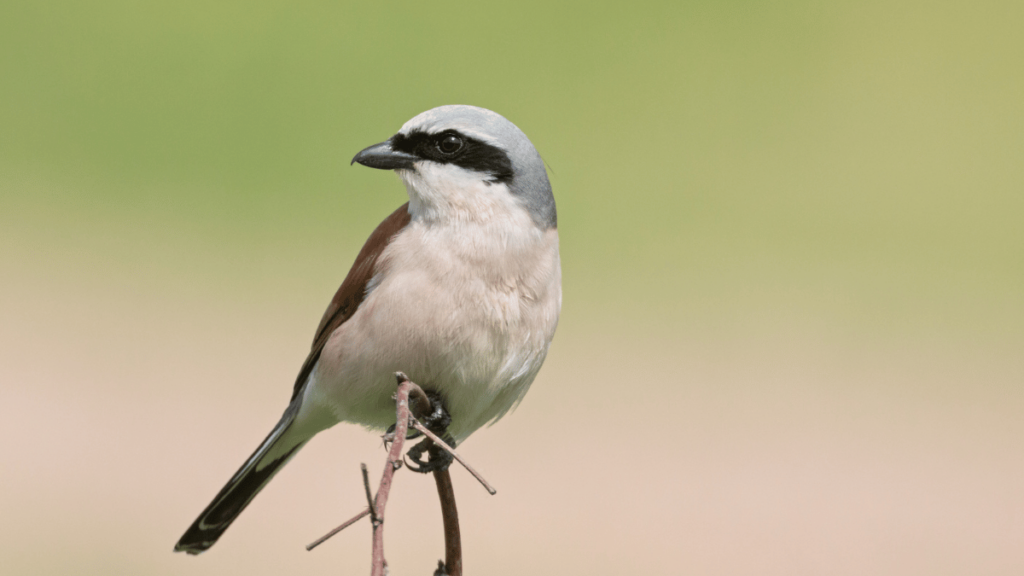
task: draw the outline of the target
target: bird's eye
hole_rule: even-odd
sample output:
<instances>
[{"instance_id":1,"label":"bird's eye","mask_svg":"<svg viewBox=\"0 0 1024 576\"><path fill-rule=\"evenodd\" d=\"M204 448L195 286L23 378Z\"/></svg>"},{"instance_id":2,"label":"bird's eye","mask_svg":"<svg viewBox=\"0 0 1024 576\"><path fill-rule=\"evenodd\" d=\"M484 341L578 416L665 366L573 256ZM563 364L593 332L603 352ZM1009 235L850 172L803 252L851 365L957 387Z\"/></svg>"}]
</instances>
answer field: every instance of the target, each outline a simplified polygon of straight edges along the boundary
<instances>
[{"instance_id":1,"label":"bird's eye","mask_svg":"<svg viewBox=\"0 0 1024 576\"><path fill-rule=\"evenodd\" d=\"M458 151L463 147L463 143L462 139L454 135L448 135L438 142L437 146L440 151L445 154L453 154Z\"/></svg>"}]
</instances>

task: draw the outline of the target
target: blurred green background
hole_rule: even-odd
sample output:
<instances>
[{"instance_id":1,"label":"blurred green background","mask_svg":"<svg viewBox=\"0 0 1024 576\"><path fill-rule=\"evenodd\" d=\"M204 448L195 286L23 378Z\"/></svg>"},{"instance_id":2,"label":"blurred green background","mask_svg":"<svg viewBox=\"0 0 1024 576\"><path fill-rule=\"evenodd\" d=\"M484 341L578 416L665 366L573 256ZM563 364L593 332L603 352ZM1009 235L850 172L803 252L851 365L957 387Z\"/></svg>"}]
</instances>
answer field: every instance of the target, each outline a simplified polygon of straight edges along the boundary
<instances>
[{"instance_id":1,"label":"blurred green background","mask_svg":"<svg viewBox=\"0 0 1024 576\"><path fill-rule=\"evenodd\" d=\"M369 565L368 532L347 533L311 555L300 547L360 508L357 461L383 462L378 439L342 426L307 447L210 553L196 560L169 553L175 540L276 420L323 309L367 234L406 197L396 177L347 164L357 150L387 138L414 114L441 104L468 103L499 111L527 133L547 161L558 204L564 279L564 315L547 365L519 411L466 444L465 451L500 489L492 500L459 477L469 573L1021 574L1024 567L1024 155L1024 5L1019 2L713 2L561 3L97 2L4 2L0 8L0 425L9 442L0 480L0 573L28 574L360 572ZM396 572L427 571L442 549L430 483L410 476L398 480L390 557Z\"/></svg>"}]
</instances>

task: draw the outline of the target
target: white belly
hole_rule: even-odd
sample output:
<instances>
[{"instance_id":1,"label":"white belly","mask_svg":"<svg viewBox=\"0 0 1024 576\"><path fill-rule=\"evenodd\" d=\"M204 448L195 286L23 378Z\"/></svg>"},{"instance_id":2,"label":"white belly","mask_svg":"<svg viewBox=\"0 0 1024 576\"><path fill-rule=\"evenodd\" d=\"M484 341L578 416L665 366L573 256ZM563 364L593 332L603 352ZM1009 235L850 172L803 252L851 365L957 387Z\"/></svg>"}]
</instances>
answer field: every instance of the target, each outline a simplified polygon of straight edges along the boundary
<instances>
[{"instance_id":1,"label":"white belly","mask_svg":"<svg viewBox=\"0 0 1024 576\"><path fill-rule=\"evenodd\" d=\"M459 441L481 426L503 415L522 398L543 362L557 325L561 296L557 230L543 231L511 221L503 231L500 223L462 223L456 226L431 226L414 220L386 249L368 295L352 318L337 329L325 346L307 397L338 420L379 428L394 423L394 372L402 371L423 388L436 390L444 396L453 419L449 431Z\"/></svg>"}]
</instances>

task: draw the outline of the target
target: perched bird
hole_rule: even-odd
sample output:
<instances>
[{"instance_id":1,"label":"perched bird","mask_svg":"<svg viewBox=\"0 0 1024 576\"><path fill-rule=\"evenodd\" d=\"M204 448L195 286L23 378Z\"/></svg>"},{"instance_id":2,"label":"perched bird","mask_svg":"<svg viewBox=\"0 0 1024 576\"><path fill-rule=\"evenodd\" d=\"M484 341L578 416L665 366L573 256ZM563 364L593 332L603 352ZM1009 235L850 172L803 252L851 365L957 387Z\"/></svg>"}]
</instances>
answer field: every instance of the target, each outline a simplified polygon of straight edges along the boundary
<instances>
[{"instance_id":1,"label":"perched bird","mask_svg":"<svg viewBox=\"0 0 1024 576\"><path fill-rule=\"evenodd\" d=\"M290 403L280 421L176 544L175 550L197 555L211 547L260 490L314 435L342 421L381 430L394 423L395 371L405 372L411 380L440 396L451 418L448 434L458 443L482 426L501 417L522 399L545 359L556 328L561 304L561 278L555 202L542 159L526 135L507 119L487 109L454 104L429 110L411 119L390 139L360 151L351 162L396 172L406 185L409 201L383 220L369 237L327 309L315 333L312 348L298 374Z\"/></svg>"}]
</instances>

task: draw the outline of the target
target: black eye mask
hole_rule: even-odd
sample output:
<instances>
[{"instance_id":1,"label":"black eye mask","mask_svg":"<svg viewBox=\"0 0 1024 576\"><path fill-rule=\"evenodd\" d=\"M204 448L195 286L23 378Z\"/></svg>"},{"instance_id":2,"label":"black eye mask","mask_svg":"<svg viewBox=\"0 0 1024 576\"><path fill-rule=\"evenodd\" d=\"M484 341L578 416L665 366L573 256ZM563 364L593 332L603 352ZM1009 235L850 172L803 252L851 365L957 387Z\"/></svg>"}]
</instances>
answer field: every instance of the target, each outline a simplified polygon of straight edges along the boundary
<instances>
[{"instance_id":1,"label":"black eye mask","mask_svg":"<svg viewBox=\"0 0 1024 576\"><path fill-rule=\"evenodd\" d=\"M489 174L490 182L510 184L513 178L512 162L506 152L500 148L476 139L466 136L455 130L446 130L432 135L421 131L414 131L407 134L396 134L390 139L391 147L395 150L411 154L423 159L445 164L453 164L469 170Z\"/></svg>"}]
</instances>

